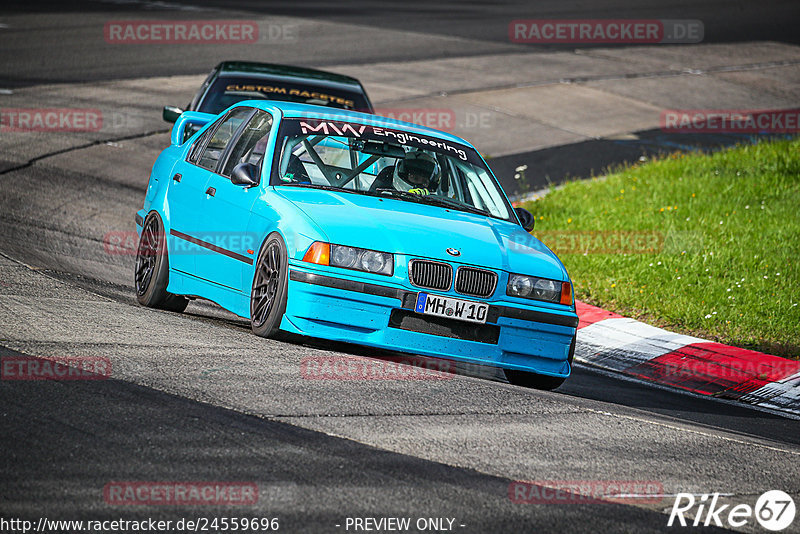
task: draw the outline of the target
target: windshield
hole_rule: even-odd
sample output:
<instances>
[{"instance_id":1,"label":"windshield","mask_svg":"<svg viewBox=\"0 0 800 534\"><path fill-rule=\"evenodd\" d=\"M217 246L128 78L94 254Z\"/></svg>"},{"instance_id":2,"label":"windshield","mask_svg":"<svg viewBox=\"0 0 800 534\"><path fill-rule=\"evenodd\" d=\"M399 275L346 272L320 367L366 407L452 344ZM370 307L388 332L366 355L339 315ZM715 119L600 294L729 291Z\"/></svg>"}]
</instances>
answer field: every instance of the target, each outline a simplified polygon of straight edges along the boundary
<instances>
[{"instance_id":1,"label":"windshield","mask_svg":"<svg viewBox=\"0 0 800 534\"><path fill-rule=\"evenodd\" d=\"M279 130L276 151L280 156L273 159L271 185L278 185L332 189L356 193L397 198L404 201L430 204L516 222L510 206L498 184L476 151L468 146L428 136L378 126L317 119L284 119Z\"/></svg>"},{"instance_id":2,"label":"windshield","mask_svg":"<svg viewBox=\"0 0 800 534\"><path fill-rule=\"evenodd\" d=\"M363 94L359 92L336 89L304 82L300 84L268 79L248 77L230 77L226 76L217 78L212 84L204 96L198 110L205 113L217 114L234 104L244 100L269 100L286 101L331 107L350 110L369 111L369 106Z\"/></svg>"}]
</instances>

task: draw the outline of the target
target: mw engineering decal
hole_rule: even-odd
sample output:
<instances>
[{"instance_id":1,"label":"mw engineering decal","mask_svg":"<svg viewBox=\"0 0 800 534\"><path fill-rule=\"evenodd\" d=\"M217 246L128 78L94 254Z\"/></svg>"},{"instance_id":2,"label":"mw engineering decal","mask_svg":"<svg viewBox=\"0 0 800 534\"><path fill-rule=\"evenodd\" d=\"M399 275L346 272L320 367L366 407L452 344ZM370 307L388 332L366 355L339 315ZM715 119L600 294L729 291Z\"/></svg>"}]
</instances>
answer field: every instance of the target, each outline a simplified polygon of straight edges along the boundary
<instances>
[{"instance_id":1,"label":"mw engineering decal","mask_svg":"<svg viewBox=\"0 0 800 534\"><path fill-rule=\"evenodd\" d=\"M298 120L301 134L313 134L332 135L361 138L387 142L395 142L424 149L437 149L444 153L451 153L458 156L462 161L470 161L470 154L465 149L439 139L424 136L372 125L356 124L342 122L319 120Z\"/></svg>"}]
</instances>

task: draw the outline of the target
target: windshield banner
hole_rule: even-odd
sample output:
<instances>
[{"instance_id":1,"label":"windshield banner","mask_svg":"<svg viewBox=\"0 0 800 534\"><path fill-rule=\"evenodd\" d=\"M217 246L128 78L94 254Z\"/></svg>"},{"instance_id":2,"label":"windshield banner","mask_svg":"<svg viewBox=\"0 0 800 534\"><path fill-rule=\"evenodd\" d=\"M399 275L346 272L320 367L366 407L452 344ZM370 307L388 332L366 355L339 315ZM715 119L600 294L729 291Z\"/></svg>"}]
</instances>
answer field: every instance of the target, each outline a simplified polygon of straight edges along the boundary
<instances>
[{"instance_id":1,"label":"windshield banner","mask_svg":"<svg viewBox=\"0 0 800 534\"><path fill-rule=\"evenodd\" d=\"M483 166L482 162L476 152L466 146L413 132L407 132L394 129L379 124L361 124L315 118L288 120L284 121L284 127L288 126L288 130L283 130L289 135L295 133L305 135L316 135L337 136L364 139L366 141L374 141L411 146L418 149L430 150ZM381 123L380 118L376 118L376 123Z\"/></svg>"}]
</instances>

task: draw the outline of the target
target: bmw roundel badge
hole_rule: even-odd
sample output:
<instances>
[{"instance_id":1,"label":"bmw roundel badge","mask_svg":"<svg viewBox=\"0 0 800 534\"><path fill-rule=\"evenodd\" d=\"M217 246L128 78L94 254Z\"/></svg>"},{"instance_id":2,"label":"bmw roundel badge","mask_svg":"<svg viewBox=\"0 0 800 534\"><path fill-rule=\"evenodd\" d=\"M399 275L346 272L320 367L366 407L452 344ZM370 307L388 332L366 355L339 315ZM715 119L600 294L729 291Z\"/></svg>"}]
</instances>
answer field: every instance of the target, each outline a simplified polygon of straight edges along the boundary
<instances>
[{"instance_id":1,"label":"bmw roundel badge","mask_svg":"<svg viewBox=\"0 0 800 534\"><path fill-rule=\"evenodd\" d=\"M460 252L458 249L452 248L447 248L446 251L449 255L454 256L460 256Z\"/></svg>"}]
</instances>

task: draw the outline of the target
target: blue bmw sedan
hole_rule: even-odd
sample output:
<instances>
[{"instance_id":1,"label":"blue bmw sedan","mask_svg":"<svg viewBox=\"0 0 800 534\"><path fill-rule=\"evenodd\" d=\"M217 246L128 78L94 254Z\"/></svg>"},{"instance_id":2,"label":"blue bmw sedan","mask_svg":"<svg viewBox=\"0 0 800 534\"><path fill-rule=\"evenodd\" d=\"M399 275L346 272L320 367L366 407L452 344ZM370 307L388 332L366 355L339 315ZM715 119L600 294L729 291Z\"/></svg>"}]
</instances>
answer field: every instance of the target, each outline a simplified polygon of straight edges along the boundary
<instances>
[{"instance_id":1,"label":"blue bmw sedan","mask_svg":"<svg viewBox=\"0 0 800 534\"><path fill-rule=\"evenodd\" d=\"M501 368L513 384L548 389L558 387L571 373L577 322L570 279L561 261L531 233L534 217L522 208L514 209L483 158L468 142L450 134L373 115L295 103L250 100L237 103L216 116L197 112L183 112L172 129L172 144L161 153L153 167L142 208L135 216L140 239L134 272L137 299L142 305L182 312L191 298L205 298L250 321L254 333L268 338L280 331ZM185 142L183 132L188 123L201 128Z\"/></svg>"}]
</instances>

